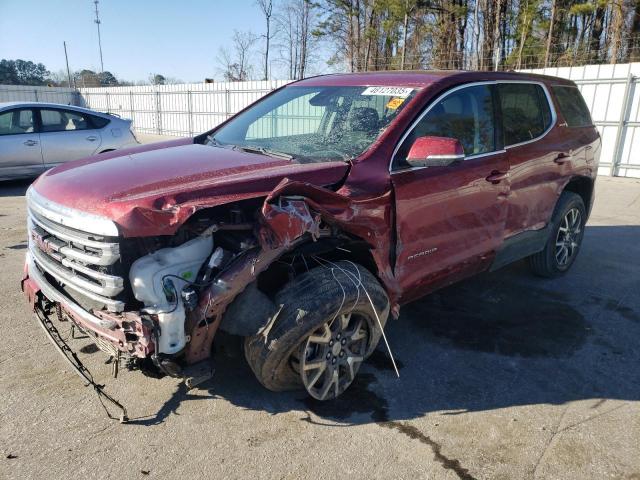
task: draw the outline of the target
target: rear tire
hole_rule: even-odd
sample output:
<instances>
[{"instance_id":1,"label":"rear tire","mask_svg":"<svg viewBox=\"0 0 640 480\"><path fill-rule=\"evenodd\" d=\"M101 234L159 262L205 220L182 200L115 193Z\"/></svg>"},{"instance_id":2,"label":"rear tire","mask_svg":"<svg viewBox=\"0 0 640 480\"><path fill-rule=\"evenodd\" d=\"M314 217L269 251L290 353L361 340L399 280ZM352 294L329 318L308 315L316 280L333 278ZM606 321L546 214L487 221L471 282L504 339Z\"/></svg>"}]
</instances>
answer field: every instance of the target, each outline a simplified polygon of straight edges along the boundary
<instances>
[{"instance_id":1,"label":"rear tire","mask_svg":"<svg viewBox=\"0 0 640 480\"><path fill-rule=\"evenodd\" d=\"M528 258L529 265L532 271L537 275L548 278L553 278L562 275L568 271L577 257L583 238L586 219L586 211L583 200L579 195L572 192L562 192L553 214L550 225L550 234L544 249Z\"/></svg>"},{"instance_id":2,"label":"rear tire","mask_svg":"<svg viewBox=\"0 0 640 480\"><path fill-rule=\"evenodd\" d=\"M340 261L331 265L318 267L300 275L285 285L274 300L280 309L273 322L257 335L245 338L245 356L258 381L269 390L281 391L305 388L310 395L320 400L328 400L339 395L350 385L360 365L374 350L381 336L382 332L365 291L370 295L383 328L389 314L389 301L385 291L373 275L363 267L347 261ZM335 370L342 361L343 372L350 352L346 333L341 338L338 327L342 324L353 333L357 329L359 342L356 360L352 360L349 366L349 379L344 380L337 386L330 387L324 396L309 384L309 376L302 373L305 363L309 366L308 352L310 343L314 344L314 354L321 353L329 369ZM337 339L345 348L335 345ZM350 317L354 319L350 324L346 319Z\"/></svg>"}]
</instances>

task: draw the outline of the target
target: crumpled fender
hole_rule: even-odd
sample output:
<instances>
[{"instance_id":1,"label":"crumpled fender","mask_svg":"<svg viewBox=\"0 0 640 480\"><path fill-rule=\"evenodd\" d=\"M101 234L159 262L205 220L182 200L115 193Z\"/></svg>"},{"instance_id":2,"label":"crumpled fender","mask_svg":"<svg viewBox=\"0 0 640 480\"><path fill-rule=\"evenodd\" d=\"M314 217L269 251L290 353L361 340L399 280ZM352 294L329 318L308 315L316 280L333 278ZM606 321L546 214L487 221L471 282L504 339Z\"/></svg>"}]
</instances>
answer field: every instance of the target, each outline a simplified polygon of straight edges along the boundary
<instances>
[{"instance_id":1,"label":"crumpled fender","mask_svg":"<svg viewBox=\"0 0 640 480\"><path fill-rule=\"evenodd\" d=\"M379 275L393 303L395 303L400 291L389 261L391 250L391 229L394 223L391 195L390 191L378 197L365 197L361 200L352 192L348 192L345 187L337 192L307 183L289 180L285 178L266 198L261 212L266 224L279 236L289 240L295 234L296 224L305 224L300 215L304 210L298 203L292 211L291 207L284 209L277 204L284 197L290 202L301 202L305 204L308 212L313 212L324 221L360 238L371 246L373 256L377 266ZM283 223L283 215L291 219L291 223ZM311 221L307 217L306 222Z\"/></svg>"},{"instance_id":2,"label":"crumpled fender","mask_svg":"<svg viewBox=\"0 0 640 480\"><path fill-rule=\"evenodd\" d=\"M396 306L399 289L388 260L390 255L389 226L393 225L390 192L380 197L355 200L327 189L303 182L293 181L285 178L265 199L260 212L258 234L260 246L246 253L242 258L237 260L218 277L215 283L202 293L198 308L189 314L186 324L191 340L187 346L186 357L188 363L194 363L209 357L213 339L227 307L237 296L278 258L305 240L307 233L316 240L320 235L320 225L323 221L359 237L371 246L373 257L378 267L378 273L388 292L392 305Z\"/></svg>"}]
</instances>

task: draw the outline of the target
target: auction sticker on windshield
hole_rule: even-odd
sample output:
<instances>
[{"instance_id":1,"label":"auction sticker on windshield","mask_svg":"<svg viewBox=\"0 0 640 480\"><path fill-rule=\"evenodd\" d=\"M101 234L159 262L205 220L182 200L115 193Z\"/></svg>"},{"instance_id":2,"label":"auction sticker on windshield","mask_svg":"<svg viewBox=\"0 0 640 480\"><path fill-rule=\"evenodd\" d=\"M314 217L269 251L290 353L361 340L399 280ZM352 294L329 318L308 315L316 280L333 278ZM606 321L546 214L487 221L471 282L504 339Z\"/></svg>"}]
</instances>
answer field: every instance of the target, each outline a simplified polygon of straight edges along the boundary
<instances>
[{"instance_id":1,"label":"auction sticker on windshield","mask_svg":"<svg viewBox=\"0 0 640 480\"><path fill-rule=\"evenodd\" d=\"M409 96L414 89L413 88L403 87L381 86L374 87L369 87L364 90L361 95L372 95L389 96L405 98Z\"/></svg>"}]
</instances>

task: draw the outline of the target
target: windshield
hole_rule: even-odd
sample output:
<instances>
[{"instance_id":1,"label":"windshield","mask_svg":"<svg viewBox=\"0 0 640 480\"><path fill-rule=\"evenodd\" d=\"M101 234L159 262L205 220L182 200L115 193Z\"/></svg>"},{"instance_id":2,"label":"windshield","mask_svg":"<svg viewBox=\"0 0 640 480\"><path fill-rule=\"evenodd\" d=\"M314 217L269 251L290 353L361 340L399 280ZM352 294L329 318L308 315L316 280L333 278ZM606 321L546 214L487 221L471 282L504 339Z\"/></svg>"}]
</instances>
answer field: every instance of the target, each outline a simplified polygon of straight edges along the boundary
<instances>
[{"instance_id":1,"label":"windshield","mask_svg":"<svg viewBox=\"0 0 640 480\"><path fill-rule=\"evenodd\" d=\"M346 87L342 86L320 87L301 87L291 86L274 93L234 118L208 138L207 144L218 146L233 146L250 152L283 157L302 162L323 162L353 159L368 148L415 95L416 89L401 87Z\"/></svg>"}]
</instances>

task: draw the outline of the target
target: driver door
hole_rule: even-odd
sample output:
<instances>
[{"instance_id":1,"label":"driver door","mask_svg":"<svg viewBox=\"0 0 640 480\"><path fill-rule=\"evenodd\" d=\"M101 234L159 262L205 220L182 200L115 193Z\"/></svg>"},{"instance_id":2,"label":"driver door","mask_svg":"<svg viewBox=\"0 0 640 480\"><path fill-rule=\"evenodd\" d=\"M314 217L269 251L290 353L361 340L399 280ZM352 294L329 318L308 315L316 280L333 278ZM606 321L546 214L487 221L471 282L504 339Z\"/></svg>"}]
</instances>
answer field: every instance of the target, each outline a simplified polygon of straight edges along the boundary
<instances>
[{"instance_id":1,"label":"driver door","mask_svg":"<svg viewBox=\"0 0 640 480\"><path fill-rule=\"evenodd\" d=\"M507 210L507 197L509 193L508 163L501 139L500 126L496 124L496 100L493 84L472 84L455 88L442 96L429 106L405 136L394 156L391 174L395 197L397 239L395 273L403 291L403 303L488 268L495 251L503 241ZM465 151L465 160L447 166L429 167L411 167L406 160L410 149L415 139L423 136L435 136L453 138L461 142Z\"/></svg>"}]
</instances>

